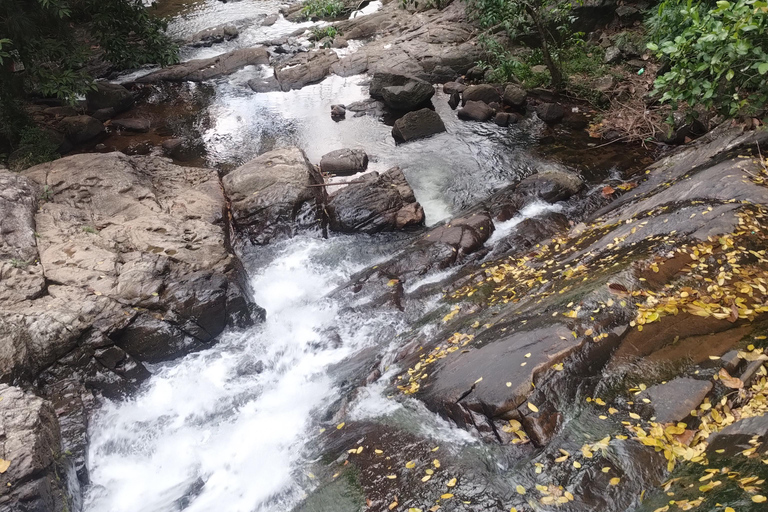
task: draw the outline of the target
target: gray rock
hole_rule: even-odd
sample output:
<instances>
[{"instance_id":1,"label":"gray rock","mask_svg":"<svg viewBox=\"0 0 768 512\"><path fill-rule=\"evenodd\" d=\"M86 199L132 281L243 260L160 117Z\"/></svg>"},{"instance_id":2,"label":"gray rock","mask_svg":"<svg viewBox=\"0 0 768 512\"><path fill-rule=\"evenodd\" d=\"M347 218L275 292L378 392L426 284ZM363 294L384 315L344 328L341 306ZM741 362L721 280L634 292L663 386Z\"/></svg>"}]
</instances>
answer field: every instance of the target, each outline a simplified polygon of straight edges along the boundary
<instances>
[{"instance_id":1,"label":"gray rock","mask_svg":"<svg viewBox=\"0 0 768 512\"><path fill-rule=\"evenodd\" d=\"M365 176L366 183L349 185L330 196L327 207L330 228L335 231L350 233L374 233L382 231L392 231L424 224L424 211L416 200L412 190L401 170L395 167L380 175L374 172Z\"/></svg>"},{"instance_id":2,"label":"gray rock","mask_svg":"<svg viewBox=\"0 0 768 512\"><path fill-rule=\"evenodd\" d=\"M446 82L443 86L443 92L447 94L453 94L454 92L461 93L468 87L464 84L456 82Z\"/></svg>"},{"instance_id":3,"label":"gray rock","mask_svg":"<svg viewBox=\"0 0 768 512\"><path fill-rule=\"evenodd\" d=\"M768 447L768 414L739 420L728 426L718 433L713 434L710 438L706 453L710 458L733 457L750 448L756 448L757 453L763 454Z\"/></svg>"},{"instance_id":4,"label":"gray rock","mask_svg":"<svg viewBox=\"0 0 768 512\"><path fill-rule=\"evenodd\" d=\"M501 98L498 91L494 86L487 84L468 86L462 93L462 105L466 105L467 102L472 101L483 102L487 104L494 102L500 102Z\"/></svg>"},{"instance_id":5,"label":"gray rock","mask_svg":"<svg viewBox=\"0 0 768 512\"><path fill-rule=\"evenodd\" d=\"M595 80L593 84L594 89L601 92L607 92L613 87L614 83L614 79L611 75L606 75Z\"/></svg>"},{"instance_id":6,"label":"gray rock","mask_svg":"<svg viewBox=\"0 0 768 512\"><path fill-rule=\"evenodd\" d=\"M239 30L233 25L229 24L225 24L203 30L193 35L189 41L189 46L194 47L208 47L222 42L231 40L239 36Z\"/></svg>"},{"instance_id":7,"label":"gray rock","mask_svg":"<svg viewBox=\"0 0 768 512\"><path fill-rule=\"evenodd\" d=\"M343 120L346 116L346 107L343 105L331 105L331 115L332 119L337 120Z\"/></svg>"},{"instance_id":8,"label":"gray rock","mask_svg":"<svg viewBox=\"0 0 768 512\"><path fill-rule=\"evenodd\" d=\"M452 110L454 110L457 108L461 101L461 97L459 92L453 92L450 96L448 102L448 103Z\"/></svg>"},{"instance_id":9,"label":"gray rock","mask_svg":"<svg viewBox=\"0 0 768 512\"><path fill-rule=\"evenodd\" d=\"M62 131L66 137L71 143L76 144L82 143L92 139L103 132L103 124L98 120L93 117L84 115L69 117L62 119L58 125L58 129Z\"/></svg>"},{"instance_id":10,"label":"gray rock","mask_svg":"<svg viewBox=\"0 0 768 512\"><path fill-rule=\"evenodd\" d=\"M542 103L536 107L536 113L541 120L549 124L557 123L562 120L565 115L565 109L557 103Z\"/></svg>"},{"instance_id":11,"label":"gray rock","mask_svg":"<svg viewBox=\"0 0 768 512\"><path fill-rule=\"evenodd\" d=\"M511 84L506 86L503 95L502 99L504 104L514 107L520 107L524 105L526 101L527 94L525 90L521 87L516 85Z\"/></svg>"},{"instance_id":12,"label":"gray rock","mask_svg":"<svg viewBox=\"0 0 768 512\"><path fill-rule=\"evenodd\" d=\"M391 86L382 88L382 100L390 109L401 111L411 111L427 103L435 93L434 88L432 85L424 81L414 79L407 82L401 86Z\"/></svg>"},{"instance_id":13,"label":"gray rock","mask_svg":"<svg viewBox=\"0 0 768 512\"><path fill-rule=\"evenodd\" d=\"M414 79L413 77L383 72L374 73L369 86L369 93L372 98L383 100L383 91L384 87L402 86Z\"/></svg>"},{"instance_id":14,"label":"gray rock","mask_svg":"<svg viewBox=\"0 0 768 512\"><path fill-rule=\"evenodd\" d=\"M333 50L328 49L317 51L300 53L289 59L275 70L275 75L280 84L282 90L287 91L301 88L307 85L321 81L331 73L331 68L339 59L337 54Z\"/></svg>"},{"instance_id":15,"label":"gray rock","mask_svg":"<svg viewBox=\"0 0 768 512\"><path fill-rule=\"evenodd\" d=\"M365 170L368 165L368 157L364 150L358 149L340 149L323 155L320 162L320 168L323 173L329 173L339 175L351 175Z\"/></svg>"},{"instance_id":16,"label":"gray rock","mask_svg":"<svg viewBox=\"0 0 768 512\"><path fill-rule=\"evenodd\" d=\"M464 105L458 112L458 117L463 120L486 121L492 118L495 114L494 109L484 102L478 101L467 101Z\"/></svg>"},{"instance_id":17,"label":"gray rock","mask_svg":"<svg viewBox=\"0 0 768 512\"><path fill-rule=\"evenodd\" d=\"M259 47L237 49L215 57L204 59L198 59L175 65L153 72L136 80L137 82L146 83L161 81L181 82L186 81L199 82L230 74L249 65L265 65L269 63L269 58L266 49Z\"/></svg>"},{"instance_id":18,"label":"gray rock","mask_svg":"<svg viewBox=\"0 0 768 512\"><path fill-rule=\"evenodd\" d=\"M280 91L280 84L274 75L266 78L260 78L252 79L247 82L249 87L255 92L259 93L276 91Z\"/></svg>"},{"instance_id":19,"label":"gray rock","mask_svg":"<svg viewBox=\"0 0 768 512\"><path fill-rule=\"evenodd\" d=\"M621 58L621 51L617 46L612 46L607 48L604 55L604 63L613 63L617 61Z\"/></svg>"},{"instance_id":20,"label":"gray rock","mask_svg":"<svg viewBox=\"0 0 768 512\"><path fill-rule=\"evenodd\" d=\"M127 89L121 85L104 82L96 82L96 91L91 91L87 93L86 98L87 107L90 112L95 112L99 110L112 108L116 114L129 109L134 103L134 95Z\"/></svg>"},{"instance_id":21,"label":"gray rock","mask_svg":"<svg viewBox=\"0 0 768 512\"><path fill-rule=\"evenodd\" d=\"M691 411L696 409L713 388L712 382L708 380L701 380L685 377L678 377L666 383L652 386L638 396L640 400L646 398L650 400L650 407L654 409L655 422L662 423L678 422L690 415Z\"/></svg>"},{"instance_id":22,"label":"gray rock","mask_svg":"<svg viewBox=\"0 0 768 512\"><path fill-rule=\"evenodd\" d=\"M279 14L272 14L263 19L260 25L265 26L270 26L274 25L279 18Z\"/></svg>"},{"instance_id":23,"label":"gray rock","mask_svg":"<svg viewBox=\"0 0 768 512\"><path fill-rule=\"evenodd\" d=\"M149 119L141 118L124 118L111 121L111 126L124 131L140 133L145 133L149 131L151 123Z\"/></svg>"},{"instance_id":24,"label":"gray rock","mask_svg":"<svg viewBox=\"0 0 768 512\"><path fill-rule=\"evenodd\" d=\"M498 126L505 127L518 122L518 116L512 113L500 112L495 115L494 121Z\"/></svg>"},{"instance_id":25,"label":"gray rock","mask_svg":"<svg viewBox=\"0 0 768 512\"><path fill-rule=\"evenodd\" d=\"M0 475L0 508L4 511L10 512L71 510L72 501L68 499L68 491L64 486L65 478L59 478L57 474L66 472L66 465L57 468L57 462L61 454L61 444L58 421L52 404L33 395L24 393L21 389L0 383L0 451L2 458L10 462L8 469Z\"/></svg>"},{"instance_id":26,"label":"gray rock","mask_svg":"<svg viewBox=\"0 0 768 512\"><path fill-rule=\"evenodd\" d=\"M397 142L406 142L417 139L426 137L446 131L445 125L439 115L434 111L427 108L407 113L396 121L393 127L392 134Z\"/></svg>"},{"instance_id":27,"label":"gray rock","mask_svg":"<svg viewBox=\"0 0 768 512\"><path fill-rule=\"evenodd\" d=\"M118 113L114 108L111 107L99 109L92 113L92 117L102 122L102 123L110 119Z\"/></svg>"},{"instance_id":28,"label":"gray rock","mask_svg":"<svg viewBox=\"0 0 768 512\"><path fill-rule=\"evenodd\" d=\"M228 174L222 180L225 192L231 201L232 214L239 234L255 244L264 245L275 239L291 236L298 230L297 215L305 203L324 202L324 187L309 187L310 184L320 184L324 181L318 171L311 165L303 151L294 146L265 153Z\"/></svg>"},{"instance_id":29,"label":"gray rock","mask_svg":"<svg viewBox=\"0 0 768 512\"><path fill-rule=\"evenodd\" d=\"M517 185L516 192L523 195L534 196L551 203L564 200L579 192L584 186L580 177L576 174L570 171L563 169L558 166L552 166L552 168L543 170L535 174L524 179Z\"/></svg>"},{"instance_id":30,"label":"gray rock","mask_svg":"<svg viewBox=\"0 0 768 512\"><path fill-rule=\"evenodd\" d=\"M549 73L547 66L542 64L543 65L536 65L531 67L531 71L534 73L540 74Z\"/></svg>"}]
</instances>

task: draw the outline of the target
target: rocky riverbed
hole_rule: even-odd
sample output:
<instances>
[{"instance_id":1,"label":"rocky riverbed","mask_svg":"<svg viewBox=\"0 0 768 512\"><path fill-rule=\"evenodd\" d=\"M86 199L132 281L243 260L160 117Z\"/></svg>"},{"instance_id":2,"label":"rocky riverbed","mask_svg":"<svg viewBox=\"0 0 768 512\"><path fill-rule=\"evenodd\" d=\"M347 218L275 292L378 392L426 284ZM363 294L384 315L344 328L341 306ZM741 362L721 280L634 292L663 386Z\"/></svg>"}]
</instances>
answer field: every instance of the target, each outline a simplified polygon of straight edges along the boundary
<instances>
[{"instance_id":1,"label":"rocky riverbed","mask_svg":"<svg viewBox=\"0 0 768 512\"><path fill-rule=\"evenodd\" d=\"M441 9L405 10L395 3L375 4L334 25L342 36L320 41L299 9L248 1L227 2L160 2L174 35L188 42L183 64L160 70L145 69L101 84L78 109L39 107L39 120L53 122L63 149L78 153L19 172L0 170L0 369L0 509L9 511L236 510L304 511L415 510L763 510L766 472L766 253L766 132L729 123L663 156L619 143L600 147L584 134L592 109L514 84L484 84L476 33L456 1Z\"/></svg>"}]
</instances>

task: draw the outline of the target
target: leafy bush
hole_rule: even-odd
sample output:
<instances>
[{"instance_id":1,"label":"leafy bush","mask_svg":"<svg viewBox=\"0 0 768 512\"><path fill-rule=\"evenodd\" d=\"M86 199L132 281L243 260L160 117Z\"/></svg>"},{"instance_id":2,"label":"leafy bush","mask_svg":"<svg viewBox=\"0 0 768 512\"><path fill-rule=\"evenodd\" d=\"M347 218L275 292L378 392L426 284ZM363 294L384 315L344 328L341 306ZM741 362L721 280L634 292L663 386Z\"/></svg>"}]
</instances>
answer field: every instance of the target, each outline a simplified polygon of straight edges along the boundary
<instances>
[{"instance_id":1,"label":"leafy bush","mask_svg":"<svg viewBox=\"0 0 768 512\"><path fill-rule=\"evenodd\" d=\"M313 38L318 41L327 38L333 39L339 32L337 28L333 26L328 26L321 28L314 28L312 31Z\"/></svg>"},{"instance_id":2,"label":"leafy bush","mask_svg":"<svg viewBox=\"0 0 768 512\"><path fill-rule=\"evenodd\" d=\"M12 160L9 162L11 170L18 171L43 163L54 160L60 157L57 151L57 146L43 131L36 127L28 126L21 130L20 140L18 149L12 155Z\"/></svg>"},{"instance_id":3,"label":"leafy bush","mask_svg":"<svg viewBox=\"0 0 768 512\"><path fill-rule=\"evenodd\" d=\"M574 5L579 5L582 1L556 0L467 0L468 11L488 33L504 29L511 40L520 39L533 33L536 37L535 46L539 48L544 62L550 73L552 86L556 89L561 89L564 83L564 79L562 71L561 52L572 44L572 39L575 34L570 30L573 22L572 11Z\"/></svg>"},{"instance_id":4,"label":"leafy bush","mask_svg":"<svg viewBox=\"0 0 768 512\"><path fill-rule=\"evenodd\" d=\"M348 12L348 10L344 3L338 0L307 0L304 4L304 6L301 11L304 16L309 17L313 17L334 19L342 16Z\"/></svg>"},{"instance_id":5,"label":"leafy bush","mask_svg":"<svg viewBox=\"0 0 768 512\"><path fill-rule=\"evenodd\" d=\"M768 100L768 18L768 2L761 0L742 0L710 2L686 0L664 0L655 14L649 19L650 41L648 48L669 65L669 70L656 79L655 92L661 95L661 102L670 102L675 109L681 101L692 107L700 103L706 107L715 107L722 113L736 115L765 105Z\"/></svg>"}]
</instances>

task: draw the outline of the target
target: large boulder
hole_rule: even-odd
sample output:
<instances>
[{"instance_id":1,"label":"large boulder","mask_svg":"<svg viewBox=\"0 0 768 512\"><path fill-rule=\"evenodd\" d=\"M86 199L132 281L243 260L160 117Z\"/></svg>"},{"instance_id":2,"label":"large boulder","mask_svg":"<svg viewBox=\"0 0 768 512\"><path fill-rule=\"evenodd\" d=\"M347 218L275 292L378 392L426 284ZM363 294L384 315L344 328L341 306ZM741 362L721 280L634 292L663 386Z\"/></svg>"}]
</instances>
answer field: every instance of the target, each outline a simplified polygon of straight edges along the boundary
<instances>
[{"instance_id":1,"label":"large boulder","mask_svg":"<svg viewBox=\"0 0 768 512\"><path fill-rule=\"evenodd\" d=\"M329 197L327 209L331 230L349 233L361 232L372 233L394 230L418 226L424 223L424 213L402 171L396 167L380 175L376 171L365 176L365 183L349 185Z\"/></svg>"},{"instance_id":2,"label":"large boulder","mask_svg":"<svg viewBox=\"0 0 768 512\"><path fill-rule=\"evenodd\" d=\"M400 86L391 86L382 88L382 99L387 106L393 110L406 111L412 110L427 103L435 93L433 86L425 81L413 79Z\"/></svg>"},{"instance_id":3,"label":"large boulder","mask_svg":"<svg viewBox=\"0 0 768 512\"><path fill-rule=\"evenodd\" d=\"M103 132L103 124L98 120L93 117L85 115L67 117L61 120L58 126L59 130L63 132L67 139L73 144L77 144L89 141Z\"/></svg>"},{"instance_id":4,"label":"large boulder","mask_svg":"<svg viewBox=\"0 0 768 512\"><path fill-rule=\"evenodd\" d=\"M320 168L323 173L329 173L343 176L348 175L352 175L365 170L368 165L368 155L362 149L345 149L347 148L333 151L326 154L321 157Z\"/></svg>"},{"instance_id":5,"label":"large boulder","mask_svg":"<svg viewBox=\"0 0 768 512\"><path fill-rule=\"evenodd\" d=\"M554 103L542 103L536 107L536 114L541 120L549 124L557 123L562 120L565 115L565 109L561 105Z\"/></svg>"},{"instance_id":6,"label":"large boulder","mask_svg":"<svg viewBox=\"0 0 768 512\"><path fill-rule=\"evenodd\" d=\"M372 98L383 100L383 89L389 87L402 86L414 79L413 77L384 72L377 72L373 74L369 87L369 93Z\"/></svg>"},{"instance_id":7,"label":"large boulder","mask_svg":"<svg viewBox=\"0 0 768 512\"><path fill-rule=\"evenodd\" d=\"M124 131L140 133L145 133L149 131L151 126L150 120L145 118L126 118L122 119L111 120L111 126Z\"/></svg>"},{"instance_id":8,"label":"large boulder","mask_svg":"<svg viewBox=\"0 0 768 512\"><path fill-rule=\"evenodd\" d=\"M161 69L139 78L136 82L149 82L166 81L179 82L188 81L199 82L230 74L250 65L265 65L269 63L269 57L266 49L259 47L237 49L227 53L211 58L193 60Z\"/></svg>"},{"instance_id":9,"label":"large boulder","mask_svg":"<svg viewBox=\"0 0 768 512\"><path fill-rule=\"evenodd\" d=\"M477 101L489 104L495 102L497 103L501 101L501 97L498 91L494 86L487 84L482 84L478 85L473 85L466 88L462 93L462 104L464 105L470 101Z\"/></svg>"},{"instance_id":10,"label":"large boulder","mask_svg":"<svg viewBox=\"0 0 768 512\"><path fill-rule=\"evenodd\" d=\"M24 512L33 511L48 512L71 510L72 502L65 487L67 467L61 458L61 443L56 413L51 403L6 384L0 384L0 465L9 464L0 474L0 508L5 512Z\"/></svg>"},{"instance_id":11,"label":"large boulder","mask_svg":"<svg viewBox=\"0 0 768 512\"><path fill-rule=\"evenodd\" d=\"M325 200L323 187L309 187L323 183L322 177L315 167L310 163L302 150L293 147L267 152L226 175L223 179L224 190L231 201L232 214L237 231L252 243L261 245L266 244L275 239L293 235L300 226L297 221L300 210L308 203L321 203Z\"/></svg>"},{"instance_id":12,"label":"large boulder","mask_svg":"<svg viewBox=\"0 0 768 512\"><path fill-rule=\"evenodd\" d=\"M112 394L137 383L148 375L140 362L166 360L209 345L227 324L245 326L255 321L257 312L246 303L227 241L226 204L215 170L177 167L160 158L128 157L118 153L77 155L28 169L23 175L36 182L39 194L9 210L1 210L3 227L8 219L17 219L14 242L21 257L2 259L2 271L26 287L11 293L0 293L0 336L4 341L0 356L0 373L19 382L54 382L63 378L80 378L90 386ZM155 328L151 347L141 346L133 339L147 335L137 327L150 323ZM36 197L41 197L32 225L28 217ZM105 349L122 356L104 359ZM40 286L42 275L48 286Z\"/></svg>"},{"instance_id":13,"label":"large boulder","mask_svg":"<svg viewBox=\"0 0 768 512\"><path fill-rule=\"evenodd\" d=\"M458 112L458 117L463 120L486 121L494 117L496 111L486 103L481 101L468 101Z\"/></svg>"},{"instance_id":14,"label":"large boulder","mask_svg":"<svg viewBox=\"0 0 768 512\"><path fill-rule=\"evenodd\" d=\"M104 109L114 109L114 113L119 113L128 109L134 104L134 95L127 89L121 85L104 82L97 82L95 85L96 89L87 93L86 98L88 110L94 112Z\"/></svg>"},{"instance_id":15,"label":"large boulder","mask_svg":"<svg viewBox=\"0 0 768 512\"><path fill-rule=\"evenodd\" d=\"M523 195L534 196L551 203L564 200L579 192L583 188L584 184L579 175L568 170L553 166L553 167L543 170L522 180L516 188L516 192Z\"/></svg>"},{"instance_id":16,"label":"large boulder","mask_svg":"<svg viewBox=\"0 0 768 512\"><path fill-rule=\"evenodd\" d=\"M413 112L409 112L395 122L391 133L397 142L405 142L426 137L446 131L445 125L439 115L434 111L428 108L424 108Z\"/></svg>"}]
</instances>

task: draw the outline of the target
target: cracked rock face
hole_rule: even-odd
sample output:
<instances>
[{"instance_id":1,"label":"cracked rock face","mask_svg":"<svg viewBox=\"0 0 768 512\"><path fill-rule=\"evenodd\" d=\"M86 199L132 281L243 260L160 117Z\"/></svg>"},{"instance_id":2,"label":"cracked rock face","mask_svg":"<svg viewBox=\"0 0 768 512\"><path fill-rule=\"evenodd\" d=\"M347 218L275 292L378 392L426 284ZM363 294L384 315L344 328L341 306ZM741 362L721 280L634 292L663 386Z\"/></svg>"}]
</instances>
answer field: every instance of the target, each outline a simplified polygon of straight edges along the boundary
<instances>
[{"instance_id":1,"label":"cracked rock face","mask_svg":"<svg viewBox=\"0 0 768 512\"><path fill-rule=\"evenodd\" d=\"M85 428L89 398L92 391L117 397L150 375L143 363L167 360L208 346L227 325L245 327L259 318L258 308L247 301L238 280L235 261L229 248L225 200L217 174L213 170L178 167L156 157L131 157L118 153L77 155L34 167L19 175L0 172L0 223L3 233L0 257L0 373L5 381L38 385L41 393L53 402L63 424L67 424L65 443L74 456L77 473L83 483L88 480L84 462Z\"/></svg>"},{"instance_id":2,"label":"cracked rock face","mask_svg":"<svg viewBox=\"0 0 768 512\"><path fill-rule=\"evenodd\" d=\"M64 460L60 461L60 445L59 426L54 409L51 403L33 395L25 393L20 389L0 383L0 456L9 467L0 475L0 509L7 512L69 510L72 504L61 482L67 479L63 474L66 470Z\"/></svg>"}]
</instances>

